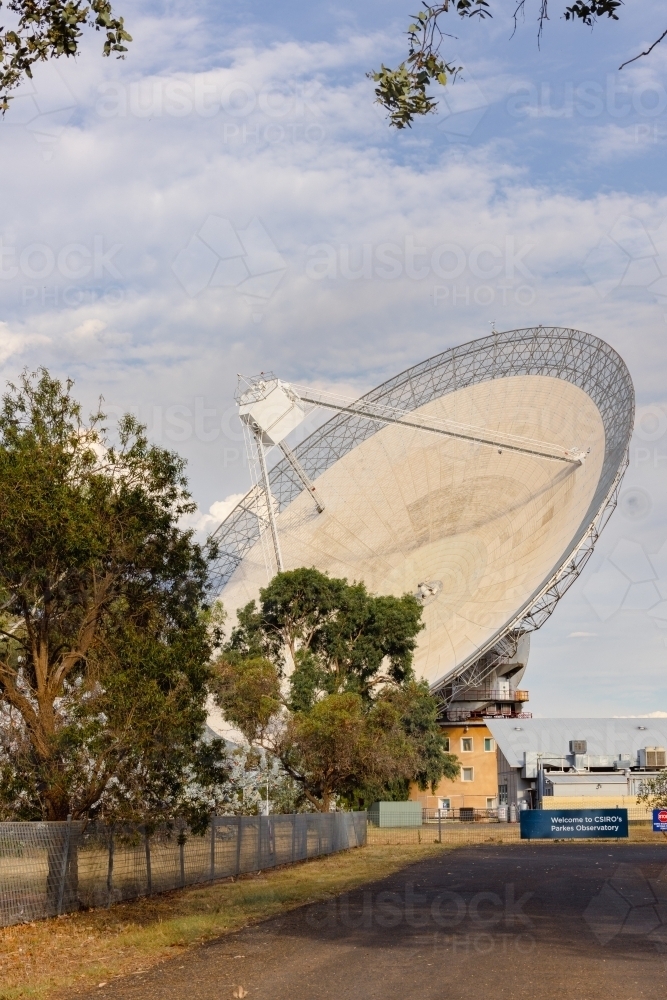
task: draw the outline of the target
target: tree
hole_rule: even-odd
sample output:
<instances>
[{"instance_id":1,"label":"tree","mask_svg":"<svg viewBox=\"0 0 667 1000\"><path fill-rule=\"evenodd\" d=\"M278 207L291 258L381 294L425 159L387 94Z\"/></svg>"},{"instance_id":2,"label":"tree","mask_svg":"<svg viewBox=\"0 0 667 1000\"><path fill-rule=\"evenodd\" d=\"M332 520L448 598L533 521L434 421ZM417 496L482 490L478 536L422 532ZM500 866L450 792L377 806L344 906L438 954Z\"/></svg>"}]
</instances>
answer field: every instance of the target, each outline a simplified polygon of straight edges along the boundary
<instances>
[{"instance_id":1,"label":"tree","mask_svg":"<svg viewBox=\"0 0 667 1000\"><path fill-rule=\"evenodd\" d=\"M54 58L74 56L78 53L83 24L106 33L103 51L105 57L115 53L121 58L127 50L123 43L133 40L124 27L124 20L113 15L111 0L90 0L90 6L82 5L81 0L5 0L5 7L14 17L14 24L8 29L0 27L0 109L4 115L9 106L10 91L19 86L25 78L32 78L32 66L37 62Z\"/></svg>"},{"instance_id":2,"label":"tree","mask_svg":"<svg viewBox=\"0 0 667 1000\"><path fill-rule=\"evenodd\" d=\"M84 424L69 381L64 386L43 369L9 386L0 410L0 810L4 818L61 820L99 816L147 820L186 813L193 822L204 822L227 775L223 742L203 740L211 656L219 633L205 606L206 555L177 521L192 508L181 458L147 442L143 428L129 415L120 421L117 443L110 442L99 412Z\"/></svg>"},{"instance_id":3,"label":"tree","mask_svg":"<svg viewBox=\"0 0 667 1000\"><path fill-rule=\"evenodd\" d=\"M645 804L651 809L659 809L667 807L667 770L664 770L655 777L647 779L642 782L641 790L637 800L639 804Z\"/></svg>"},{"instance_id":4,"label":"tree","mask_svg":"<svg viewBox=\"0 0 667 1000\"><path fill-rule=\"evenodd\" d=\"M406 794L410 780L424 788L458 772L457 759L447 753L437 722L437 704L424 684L415 682L411 663L421 625L421 607L411 594L400 597L370 595L364 584L331 578L314 569L303 568L278 574L260 594L260 607L254 600L237 613L237 623L216 665L215 697L229 721L238 726L250 744L271 753L313 807L327 812L336 798L355 805L373 795L377 798L390 785Z\"/></svg>"},{"instance_id":5,"label":"tree","mask_svg":"<svg viewBox=\"0 0 667 1000\"><path fill-rule=\"evenodd\" d=\"M454 82L461 69L441 57L440 50L445 37L452 37L442 29L443 18L448 14L464 19L485 19L492 16L491 0L447 0L443 3L432 3L422 0L422 10L414 16L407 30L408 50L407 57L395 70L382 65L379 71L372 71L368 74L376 83L376 101L388 111L390 124L399 129L411 126L416 117L425 115L436 110L438 102L427 90L433 85L445 86L449 81ZM565 7L563 15L567 21L579 21L590 28L601 18L619 20L619 10L624 0L573 0L572 5ZM548 16L548 0L539 0L537 19L539 44ZM666 29L648 48L624 62L619 69L649 54L667 35ZM525 16L526 0L516 0L514 15L515 31L519 18Z\"/></svg>"},{"instance_id":6,"label":"tree","mask_svg":"<svg viewBox=\"0 0 667 1000\"><path fill-rule=\"evenodd\" d=\"M417 636L421 628L421 607L411 594L400 597L370 595L363 583L348 584L345 579L333 579L313 568L303 568L279 574L260 592L261 610L252 601L238 613L238 626L232 632L227 653L266 657L284 673L288 665L291 673L291 707L304 709L311 705L318 692L331 693L353 689L368 699L374 686L390 681L400 683L409 676Z\"/></svg>"}]
</instances>

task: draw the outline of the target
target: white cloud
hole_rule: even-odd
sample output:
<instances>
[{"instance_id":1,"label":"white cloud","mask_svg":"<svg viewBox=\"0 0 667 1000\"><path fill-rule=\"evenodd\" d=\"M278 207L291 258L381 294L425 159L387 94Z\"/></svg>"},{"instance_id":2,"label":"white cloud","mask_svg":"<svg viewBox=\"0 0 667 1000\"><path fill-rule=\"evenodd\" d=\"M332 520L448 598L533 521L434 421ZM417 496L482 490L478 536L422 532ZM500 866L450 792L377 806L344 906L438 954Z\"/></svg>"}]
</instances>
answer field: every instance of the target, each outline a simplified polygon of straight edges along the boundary
<instances>
[{"instance_id":1,"label":"white cloud","mask_svg":"<svg viewBox=\"0 0 667 1000\"><path fill-rule=\"evenodd\" d=\"M199 510L190 515L185 516L182 520L183 527L193 529L198 536L205 538L229 515L245 494L240 492L230 495L223 500L215 501L210 507L208 513L203 513Z\"/></svg>"},{"instance_id":2,"label":"white cloud","mask_svg":"<svg viewBox=\"0 0 667 1000\"><path fill-rule=\"evenodd\" d=\"M209 514L216 522L221 523L232 511L244 496L244 494L232 494L223 500L214 502L209 509Z\"/></svg>"},{"instance_id":3,"label":"white cloud","mask_svg":"<svg viewBox=\"0 0 667 1000\"><path fill-rule=\"evenodd\" d=\"M12 330L7 323L0 321L0 364L4 363L10 359L17 360L17 357L25 353L31 348L37 346L44 347L48 342L48 338L23 332L17 332Z\"/></svg>"},{"instance_id":4,"label":"white cloud","mask_svg":"<svg viewBox=\"0 0 667 1000\"><path fill-rule=\"evenodd\" d=\"M72 330L69 336L74 340L89 340L96 337L106 329L107 324L100 319L87 319Z\"/></svg>"},{"instance_id":5,"label":"white cloud","mask_svg":"<svg viewBox=\"0 0 667 1000\"><path fill-rule=\"evenodd\" d=\"M192 405L199 394L221 411L230 405L236 372L272 367L288 378L369 384L448 345L485 333L492 318L500 328L543 321L569 323L603 333L657 386L662 380L651 332L663 319L652 298L619 300L614 291L602 307L581 265L621 215L667 216L667 200L612 192L584 197L536 185L494 145L433 148L427 157L417 154L415 144L437 140L438 118L413 137L393 136L372 106L372 88L361 72L389 45L385 38L362 36L352 43L279 43L266 48L243 45L196 74L190 49L180 64L174 23L158 24L163 64L142 77L140 54L119 65L87 56L74 70L63 66L69 88L79 95L77 118L64 129L49 168L49 188L61 192L57 200L47 198L34 183L44 165L16 140L7 150L6 206L2 226L5 247L13 248L16 267L28 246L45 244L56 263L45 281L22 273L0 285L13 330L19 325L42 338L31 356L69 372L119 406L134 406L150 422L153 405ZM190 299L171 267L212 214L242 231L257 216L287 267L258 325L253 322L253 310L233 288L208 287ZM57 270L60 254L72 243L84 248L92 272L82 279L68 279ZM333 253L336 277L314 280L306 270L315 248L323 243ZM483 93L498 96L499 66L471 65L472 78ZM151 115L137 115L140 83L154 104ZM114 115L104 110L110 84L116 85ZM255 110L245 115L233 102L245 94ZM12 340L6 359L32 342ZM401 273L390 279L385 257L393 258ZM458 248L435 259L432 254L446 243ZM173 442L201 462L185 440ZM308 124L320 128L309 141L304 133ZM93 255L96 239L100 246L96 278ZM175 115L184 94L189 112ZM216 101L223 109L208 116Z\"/></svg>"},{"instance_id":6,"label":"white cloud","mask_svg":"<svg viewBox=\"0 0 667 1000\"><path fill-rule=\"evenodd\" d=\"M612 718L640 718L638 719L647 718L667 718L667 712L663 711L654 711L654 712L639 714L641 715L616 715Z\"/></svg>"},{"instance_id":7,"label":"white cloud","mask_svg":"<svg viewBox=\"0 0 667 1000\"><path fill-rule=\"evenodd\" d=\"M160 366L189 361L204 385L214 343L224 352L234 347L257 369L268 363L346 378L360 369L385 373L438 348L447 322L449 343L484 332L491 317L502 327L554 318L625 337L626 319L636 315L635 303L601 314L582 266L586 252L608 233L621 213L636 210L638 199L618 193L584 198L534 186L492 147L459 149L455 160L446 152L424 159L391 155L386 146L394 139L372 109L372 88L356 70L374 58L379 40L365 39L354 44L286 44L234 51L230 66L213 66L205 73L170 73L136 79L136 62L111 69L114 79L100 84L96 62L83 108L85 128L66 128L49 171L64 199L46 217L37 199L27 211L30 172L13 171L5 220L6 244L16 248L16 259L31 243L44 243L57 259L64 247L75 242L91 252L96 237L108 248L121 246L108 267L102 259L100 279L65 280L56 270L47 279L46 297L25 274L5 285L15 301L25 297L32 323L48 328L59 363L78 362L82 351L104 378L123 370L131 359L138 367L129 375L140 394L149 371L164 385ZM252 329L252 309L229 288L209 286L190 302L171 267L212 214L241 229L257 215L288 267L258 331ZM325 243L335 253L336 279L312 280L305 269L316 245ZM433 268L432 252L445 243L455 243L467 260L462 274L452 280L440 275L457 273L457 254L443 254ZM392 272L378 257L397 255L386 244L398 245L401 274L394 280L377 276ZM107 83L116 85L116 115L102 114ZM406 241L419 250L410 273L428 272L425 278L407 276ZM145 88L155 113L139 116L139 84ZM233 94L248 96L253 113L236 113ZM306 140L304 128L320 123L317 141ZM355 69L350 79L331 78L331 72ZM189 111L180 117L174 113L183 94ZM667 203L655 199L650 211L667 213ZM228 107L207 118L216 101ZM478 267L471 270L470 254L476 252ZM363 270L369 252L372 268Z\"/></svg>"},{"instance_id":8,"label":"white cloud","mask_svg":"<svg viewBox=\"0 0 667 1000\"><path fill-rule=\"evenodd\" d=\"M236 50L226 66L210 66L205 73L163 72L141 79L135 59L119 65L89 59L66 79L86 95L79 110L86 127L66 127L49 168L51 185L63 195L46 211L33 182L41 161L26 161L27 149L10 146L3 237L18 261L28 245L46 244L56 261L65 247L76 243L91 255L100 241L99 278L67 279L55 269L44 282L22 274L0 285L17 317L51 340L52 351L40 351L39 359L75 370L85 361L87 381L101 380L106 396L142 405L171 398L177 382L179 402L201 394L229 402L236 370L256 371L270 364L290 377L372 381L446 346L484 333L493 317L500 328L553 319L602 331L622 348L630 321L649 330L654 300L601 309L581 265L588 251L611 230L618 216L636 211L639 199L621 193L582 197L534 185L495 148L466 146L423 157L411 154L410 138L392 136L372 105L372 89L361 72L387 43L366 37L352 45L290 43ZM241 229L257 216L288 267L257 328L252 309L232 288L207 288L191 300L176 278L171 266L212 214ZM312 280L306 268L316 245L325 243L335 255L336 279ZM102 105L108 83L120 86L125 112L104 117ZM131 114L139 83L156 99L150 118ZM176 36L160 25L165 65L175 65ZM433 251L451 242L466 259L458 278L458 257L444 252L433 267ZM240 101L249 86L253 114L235 113L235 86ZM176 116L179 83L193 108L184 116ZM377 276L392 272L380 257L397 258L401 273L394 279ZM221 380L211 377L223 356L235 359ZM473 65L474 80L485 93L494 91ZM654 199L650 215L667 214L667 202ZM207 118L209 100L228 107ZM311 142L304 134L309 124L322 126ZM405 246L423 250L410 260ZM656 371L644 351L647 371ZM107 263L104 254L120 246Z\"/></svg>"}]
</instances>

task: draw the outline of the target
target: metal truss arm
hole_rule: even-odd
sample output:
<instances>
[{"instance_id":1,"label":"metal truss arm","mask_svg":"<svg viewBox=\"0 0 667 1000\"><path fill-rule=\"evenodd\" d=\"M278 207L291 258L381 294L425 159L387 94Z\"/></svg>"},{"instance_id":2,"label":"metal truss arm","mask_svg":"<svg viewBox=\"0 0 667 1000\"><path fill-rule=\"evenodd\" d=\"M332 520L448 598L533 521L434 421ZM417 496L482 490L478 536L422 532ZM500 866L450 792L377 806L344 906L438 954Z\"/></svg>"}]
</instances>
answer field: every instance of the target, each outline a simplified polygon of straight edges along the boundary
<instances>
[{"instance_id":1,"label":"metal truss arm","mask_svg":"<svg viewBox=\"0 0 667 1000\"><path fill-rule=\"evenodd\" d=\"M496 448L535 456L577 466L581 465L584 457L583 453L554 446L509 434L496 434L492 436L482 429L425 416L415 417L412 413L365 400L353 400L301 386L291 385L293 390L303 402L373 419L405 426Z\"/></svg>"},{"instance_id":2,"label":"metal truss arm","mask_svg":"<svg viewBox=\"0 0 667 1000\"><path fill-rule=\"evenodd\" d=\"M253 428L263 480L264 489L266 498L268 516L272 537L277 567L278 572L283 572L284 568L273 502L268 473L260 429L258 428Z\"/></svg>"},{"instance_id":3,"label":"metal truss arm","mask_svg":"<svg viewBox=\"0 0 667 1000\"><path fill-rule=\"evenodd\" d=\"M299 478L301 482L312 498L319 513L324 512L324 507L316 493L316 488L311 481L299 463L297 458L287 444L283 441L280 441L279 446L284 455Z\"/></svg>"}]
</instances>

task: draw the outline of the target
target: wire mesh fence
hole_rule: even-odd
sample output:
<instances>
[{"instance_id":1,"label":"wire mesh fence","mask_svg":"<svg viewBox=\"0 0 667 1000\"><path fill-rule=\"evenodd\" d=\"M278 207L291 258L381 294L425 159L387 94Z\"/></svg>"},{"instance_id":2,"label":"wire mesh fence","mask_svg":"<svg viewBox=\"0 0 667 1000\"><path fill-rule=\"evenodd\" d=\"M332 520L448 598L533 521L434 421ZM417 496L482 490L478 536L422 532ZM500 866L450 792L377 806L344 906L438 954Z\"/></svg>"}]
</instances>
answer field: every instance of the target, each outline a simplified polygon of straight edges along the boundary
<instances>
[{"instance_id":1,"label":"wire mesh fence","mask_svg":"<svg viewBox=\"0 0 667 1000\"><path fill-rule=\"evenodd\" d=\"M422 825L400 827L378 826L368 822L367 845L438 844L451 847L489 843L521 843L520 823L498 818L498 810L472 809L455 810L422 810ZM642 807L629 808L628 813L629 841L655 841L657 836L653 831L651 820L647 820L645 811ZM523 842L535 844L535 840Z\"/></svg>"},{"instance_id":2,"label":"wire mesh fence","mask_svg":"<svg viewBox=\"0 0 667 1000\"><path fill-rule=\"evenodd\" d=\"M380 827L367 822L367 813L342 813L215 817L202 837L193 834L183 822L150 830L143 827L91 824L84 829L83 823L0 823L0 926L30 921L88 907L105 907L121 901L276 866L365 845L440 844L446 847L520 842L520 824L499 819L493 810L461 810L456 814L424 810L420 826ZM630 841L654 841L657 837L641 809L628 809Z\"/></svg>"},{"instance_id":3,"label":"wire mesh fence","mask_svg":"<svg viewBox=\"0 0 667 1000\"><path fill-rule=\"evenodd\" d=\"M0 926L52 916L85 907L97 907L229 876L251 872L366 845L366 813L333 813L262 816L215 816L204 835L194 836L183 822L150 830L145 827L92 824L85 828L80 822L42 823L0 823Z\"/></svg>"}]
</instances>

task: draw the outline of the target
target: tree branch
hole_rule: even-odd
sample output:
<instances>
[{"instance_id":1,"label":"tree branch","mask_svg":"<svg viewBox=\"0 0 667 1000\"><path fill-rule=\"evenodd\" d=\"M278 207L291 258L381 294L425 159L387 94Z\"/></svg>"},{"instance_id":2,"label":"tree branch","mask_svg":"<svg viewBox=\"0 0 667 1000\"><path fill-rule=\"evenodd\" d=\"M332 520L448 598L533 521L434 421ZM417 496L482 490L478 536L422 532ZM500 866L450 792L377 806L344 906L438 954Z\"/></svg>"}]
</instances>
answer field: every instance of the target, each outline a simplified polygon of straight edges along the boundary
<instances>
[{"instance_id":1,"label":"tree branch","mask_svg":"<svg viewBox=\"0 0 667 1000\"><path fill-rule=\"evenodd\" d=\"M649 48L641 52L633 58L626 61L619 66L619 71L623 69L626 66L651 53L655 47L667 37L667 28L659 38L650 45Z\"/></svg>"},{"instance_id":2,"label":"tree branch","mask_svg":"<svg viewBox=\"0 0 667 1000\"><path fill-rule=\"evenodd\" d=\"M54 671L49 683L49 689L52 695L56 696L62 682L80 659L85 659L96 632L101 612L109 597L109 593L114 577L110 574L104 578L103 584L95 587L95 599L85 615L78 636L77 648L63 655L59 665Z\"/></svg>"},{"instance_id":3,"label":"tree branch","mask_svg":"<svg viewBox=\"0 0 667 1000\"><path fill-rule=\"evenodd\" d=\"M6 662L0 661L0 684L7 700L19 713L33 737L33 744L42 758L46 758L48 754L48 749L43 737L43 732L38 715L28 697L21 692L16 685L16 673Z\"/></svg>"}]
</instances>

